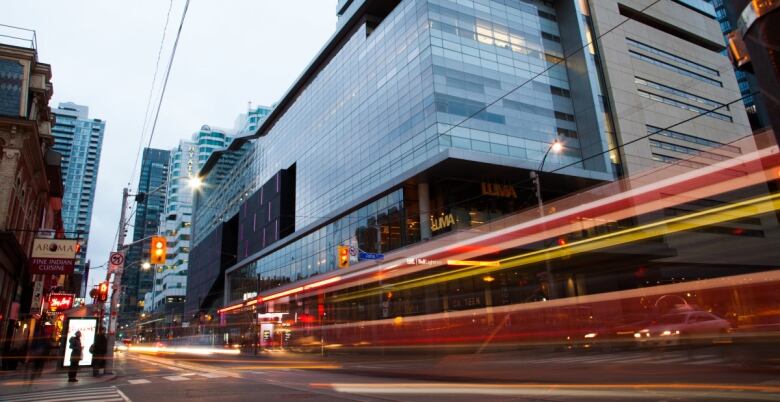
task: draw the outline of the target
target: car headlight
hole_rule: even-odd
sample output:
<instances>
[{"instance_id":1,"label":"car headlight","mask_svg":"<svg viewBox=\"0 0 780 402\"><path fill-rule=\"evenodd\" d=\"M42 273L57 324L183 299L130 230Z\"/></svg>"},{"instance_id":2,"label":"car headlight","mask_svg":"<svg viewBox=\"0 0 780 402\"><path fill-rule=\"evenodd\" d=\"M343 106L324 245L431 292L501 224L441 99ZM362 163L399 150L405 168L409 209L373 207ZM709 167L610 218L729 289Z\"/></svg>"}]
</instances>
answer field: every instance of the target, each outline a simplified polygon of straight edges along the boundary
<instances>
[{"instance_id":1,"label":"car headlight","mask_svg":"<svg viewBox=\"0 0 780 402\"><path fill-rule=\"evenodd\" d=\"M598 335L595 333L589 333L585 335L584 338L588 339L593 338L594 338Z\"/></svg>"}]
</instances>

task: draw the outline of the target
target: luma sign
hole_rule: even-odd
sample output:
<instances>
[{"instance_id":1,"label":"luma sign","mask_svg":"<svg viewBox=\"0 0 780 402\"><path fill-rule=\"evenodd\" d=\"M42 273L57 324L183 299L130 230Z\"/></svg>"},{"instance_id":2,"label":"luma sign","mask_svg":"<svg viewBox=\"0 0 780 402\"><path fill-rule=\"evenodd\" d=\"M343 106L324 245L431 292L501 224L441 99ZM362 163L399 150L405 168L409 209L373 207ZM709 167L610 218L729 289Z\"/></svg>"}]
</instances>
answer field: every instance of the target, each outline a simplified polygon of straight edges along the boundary
<instances>
[{"instance_id":1,"label":"luma sign","mask_svg":"<svg viewBox=\"0 0 780 402\"><path fill-rule=\"evenodd\" d=\"M487 183L483 182L481 185L481 189L482 195L493 196L507 198L518 198L517 194L513 185L509 185L493 183Z\"/></svg>"},{"instance_id":2,"label":"luma sign","mask_svg":"<svg viewBox=\"0 0 780 402\"><path fill-rule=\"evenodd\" d=\"M437 217L433 216L430 217L431 223L431 230L435 232L455 225L456 221L452 213L448 213L450 214L442 215Z\"/></svg>"}]
</instances>

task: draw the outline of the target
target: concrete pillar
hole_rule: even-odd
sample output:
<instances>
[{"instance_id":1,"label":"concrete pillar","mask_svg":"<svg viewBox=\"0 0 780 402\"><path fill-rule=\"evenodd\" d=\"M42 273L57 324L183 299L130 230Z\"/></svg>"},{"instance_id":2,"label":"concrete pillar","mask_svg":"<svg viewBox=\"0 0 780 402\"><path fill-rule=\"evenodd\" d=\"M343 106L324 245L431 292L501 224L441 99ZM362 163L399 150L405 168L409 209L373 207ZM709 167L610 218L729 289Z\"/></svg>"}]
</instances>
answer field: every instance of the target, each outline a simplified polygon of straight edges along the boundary
<instances>
[{"instance_id":1,"label":"concrete pillar","mask_svg":"<svg viewBox=\"0 0 780 402\"><path fill-rule=\"evenodd\" d=\"M430 206L429 183L425 182L420 182L418 185L418 204L420 217L420 230L421 240L427 240L431 238L432 234L430 222L430 217L431 213Z\"/></svg>"}]
</instances>

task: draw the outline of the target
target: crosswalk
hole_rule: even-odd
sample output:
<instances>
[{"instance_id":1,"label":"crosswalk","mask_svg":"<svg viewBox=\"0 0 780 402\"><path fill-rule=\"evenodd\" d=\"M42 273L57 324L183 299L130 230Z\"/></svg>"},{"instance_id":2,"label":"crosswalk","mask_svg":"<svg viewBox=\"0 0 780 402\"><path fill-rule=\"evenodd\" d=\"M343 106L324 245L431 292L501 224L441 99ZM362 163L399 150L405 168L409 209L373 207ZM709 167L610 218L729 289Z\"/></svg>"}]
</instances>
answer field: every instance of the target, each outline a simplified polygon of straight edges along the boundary
<instances>
[{"instance_id":1,"label":"crosswalk","mask_svg":"<svg viewBox=\"0 0 780 402\"><path fill-rule=\"evenodd\" d=\"M0 399L5 402L24 402L28 401L41 402L74 402L78 401L101 402L132 402L114 386L109 387L83 388L62 389L54 391L44 391L7 395L0 396Z\"/></svg>"},{"instance_id":2,"label":"crosswalk","mask_svg":"<svg viewBox=\"0 0 780 402\"><path fill-rule=\"evenodd\" d=\"M635 353L604 355L599 355L553 356L524 360L523 363L534 364L602 364L606 363L619 364L672 364L695 365L721 364L728 363L727 359L717 355L708 354L694 355L689 355L684 352L675 353L657 354L649 355L645 353ZM511 364L516 364L516 360L508 361L504 363Z\"/></svg>"},{"instance_id":3,"label":"crosswalk","mask_svg":"<svg viewBox=\"0 0 780 402\"><path fill-rule=\"evenodd\" d=\"M231 377L230 373L218 372L219 371L211 372L183 372L179 371L174 375L165 375L151 376L143 378L128 379L126 383L130 385L140 385L164 382L178 382L195 380L196 381L210 379L216 379L228 377Z\"/></svg>"}]
</instances>

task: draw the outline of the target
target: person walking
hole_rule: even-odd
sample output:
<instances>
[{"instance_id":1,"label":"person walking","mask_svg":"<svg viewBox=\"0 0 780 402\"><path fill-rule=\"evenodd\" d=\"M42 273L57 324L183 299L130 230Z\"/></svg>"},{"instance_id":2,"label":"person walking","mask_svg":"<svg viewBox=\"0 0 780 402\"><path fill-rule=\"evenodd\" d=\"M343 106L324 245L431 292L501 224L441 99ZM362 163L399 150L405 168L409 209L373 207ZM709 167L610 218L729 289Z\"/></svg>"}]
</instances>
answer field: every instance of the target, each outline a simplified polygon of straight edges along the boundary
<instances>
[{"instance_id":1,"label":"person walking","mask_svg":"<svg viewBox=\"0 0 780 402\"><path fill-rule=\"evenodd\" d=\"M50 345L46 336L40 331L33 339L31 347L31 352L30 357L32 366L30 371L29 382L30 386L41 374L45 364L49 356L49 349Z\"/></svg>"},{"instance_id":2,"label":"person walking","mask_svg":"<svg viewBox=\"0 0 780 402\"><path fill-rule=\"evenodd\" d=\"M99 377L101 368L105 369L105 360L107 352L107 347L108 341L102 327L98 327L98 331L93 344L90 348L90 352L92 353L92 361L93 377Z\"/></svg>"},{"instance_id":3,"label":"person walking","mask_svg":"<svg viewBox=\"0 0 780 402\"><path fill-rule=\"evenodd\" d=\"M82 354L81 333L80 331L76 331L73 337L69 338L69 348L71 349L70 364L68 375L68 382L75 382L79 381L76 378L78 371L79 367L79 363L82 358Z\"/></svg>"}]
</instances>

